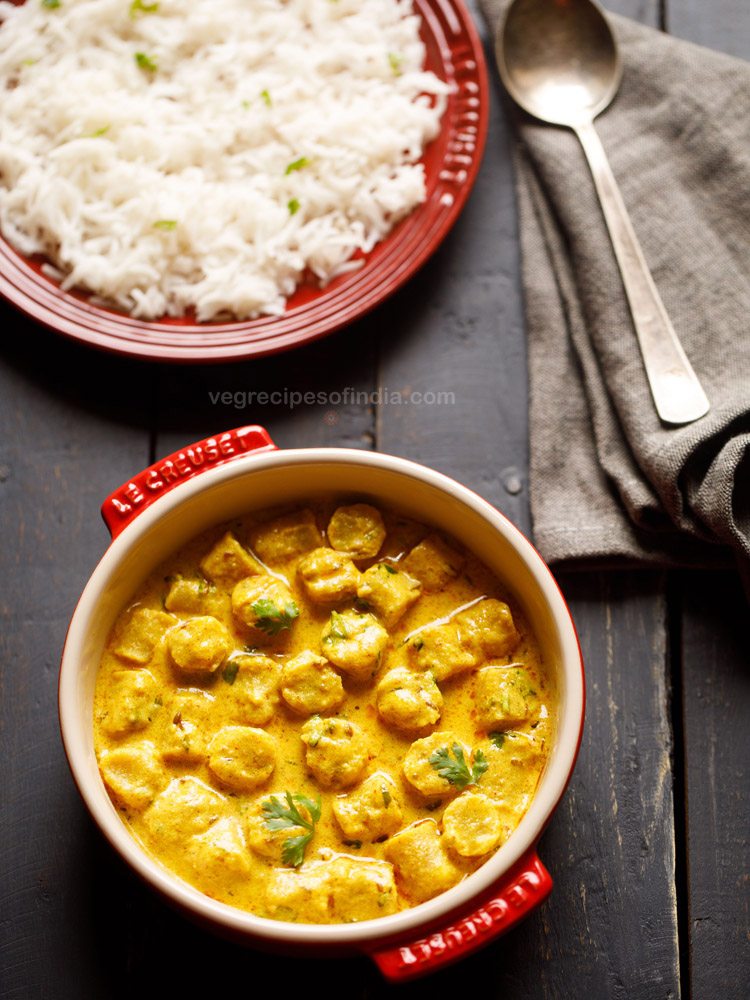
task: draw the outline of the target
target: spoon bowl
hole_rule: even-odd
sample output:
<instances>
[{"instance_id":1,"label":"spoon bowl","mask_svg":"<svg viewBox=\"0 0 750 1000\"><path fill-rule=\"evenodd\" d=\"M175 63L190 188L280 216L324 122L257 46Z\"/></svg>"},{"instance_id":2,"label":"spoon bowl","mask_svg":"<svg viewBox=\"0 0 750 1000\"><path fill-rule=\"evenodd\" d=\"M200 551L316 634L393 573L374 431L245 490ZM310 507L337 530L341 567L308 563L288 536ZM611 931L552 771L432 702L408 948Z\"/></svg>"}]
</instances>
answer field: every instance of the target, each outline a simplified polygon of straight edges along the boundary
<instances>
[{"instance_id":1,"label":"spoon bowl","mask_svg":"<svg viewBox=\"0 0 750 1000\"><path fill-rule=\"evenodd\" d=\"M580 121L591 121L611 103L619 87L622 74L621 60L610 26L600 10L588 0L517 0L509 9L506 20L496 39L496 56L502 81L513 99L528 113L545 122L572 127Z\"/></svg>"},{"instance_id":2,"label":"spoon bowl","mask_svg":"<svg viewBox=\"0 0 750 1000\"><path fill-rule=\"evenodd\" d=\"M497 32L495 49L500 76L510 96L529 114L546 123L571 128L577 135L587 157L623 283L655 408L660 419L667 424L680 425L696 421L708 412L710 404L671 323L649 269L603 147L593 124L595 118L611 104L621 84L622 66L615 37L601 8L592 0L513 0Z\"/></svg>"}]
</instances>

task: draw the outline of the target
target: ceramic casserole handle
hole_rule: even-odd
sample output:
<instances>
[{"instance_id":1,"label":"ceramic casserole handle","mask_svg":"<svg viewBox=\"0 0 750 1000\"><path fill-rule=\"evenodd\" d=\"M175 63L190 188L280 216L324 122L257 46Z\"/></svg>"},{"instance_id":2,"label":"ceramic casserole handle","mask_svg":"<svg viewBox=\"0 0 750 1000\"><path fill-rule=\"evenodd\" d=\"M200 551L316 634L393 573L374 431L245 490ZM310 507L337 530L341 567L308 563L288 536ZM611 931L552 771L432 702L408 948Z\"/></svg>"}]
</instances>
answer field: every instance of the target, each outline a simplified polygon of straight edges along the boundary
<instances>
[{"instance_id":1,"label":"ceramic casserole handle","mask_svg":"<svg viewBox=\"0 0 750 1000\"><path fill-rule=\"evenodd\" d=\"M139 473L108 496L101 508L102 515L113 539L140 513L163 495L182 483L210 469L230 462L244 455L277 450L267 431L260 426L252 425L234 429L217 436L206 438L184 448L160 460Z\"/></svg>"},{"instance_id":2,"label":"ceramic casserole handle","mask_svg":"<svg viewBox=\"0 0 750 1000\"><path fill-rule=\"evenodd\" d=\"M443 929L435 931L421 939L374 952L370 955L384 976L392 982L401 982L431 973L473 953L507 931L526 916L548 896L553 886L552 879L533 847L505 877L482 897L474 910Z\"/></svg>"}]
</instances>

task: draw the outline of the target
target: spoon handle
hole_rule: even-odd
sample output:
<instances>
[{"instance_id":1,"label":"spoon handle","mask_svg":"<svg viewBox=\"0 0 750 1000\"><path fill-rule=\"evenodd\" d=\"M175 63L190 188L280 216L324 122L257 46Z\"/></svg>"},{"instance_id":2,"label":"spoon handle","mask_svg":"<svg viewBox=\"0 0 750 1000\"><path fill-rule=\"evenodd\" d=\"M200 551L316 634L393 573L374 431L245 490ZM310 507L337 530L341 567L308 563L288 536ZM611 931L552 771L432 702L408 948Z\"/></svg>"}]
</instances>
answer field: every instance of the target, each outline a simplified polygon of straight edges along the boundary
<instances>
[{"instance_id":1,"label":"spoon handle","mask_svg":"<svg viewBox=\"0 0 750 1000\"><path fill-rule=\"evenodd\" d=\"M708 399L684 351L665 309L630 221L625 205L598 135L592 123L583 123L575 128L589 163L625 288L656 410L663 422L676 425L690 423L705 415L710 407Z\"/></svg>"}]
</instances>

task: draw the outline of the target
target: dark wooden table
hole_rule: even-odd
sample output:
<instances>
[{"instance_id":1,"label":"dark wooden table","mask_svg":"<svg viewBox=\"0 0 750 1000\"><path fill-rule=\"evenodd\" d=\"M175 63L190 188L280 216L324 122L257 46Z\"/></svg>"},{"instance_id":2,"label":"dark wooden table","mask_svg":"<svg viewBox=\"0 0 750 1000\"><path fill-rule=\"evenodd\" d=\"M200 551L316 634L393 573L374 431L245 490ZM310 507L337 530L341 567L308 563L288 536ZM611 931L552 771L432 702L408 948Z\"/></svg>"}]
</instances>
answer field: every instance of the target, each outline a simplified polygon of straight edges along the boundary
<instances>
[{"instance_id":1,"label":"dark wooden table","mask_svg":"<svg viewBox=\"0 0 750 1000\"><path fill-rule=\"evenodd\" d=\"M151 460L202 435L247 422L262 422L281 446L339 445L393 452L433 466L472 486L528 532L526 377L517 238L508 133L494 85L490 137L481 176L463 217L438 254L403 291L356 326L299 352L250 364L184 369L130 363L81 349L42 331L2 305L0 508L2 519L0 625L2 780L0 923L2 1000L91 1000L153 996L178 999L253 995L259 974L275 978L280 997L330 995L418 998L466 991L480 997L744 998L750 996L748 846L750 679L748 672L747 608L735 575L651 571L559 574L580 631L587 668L589 705L582 753L571 785L540 847L557 883L547 903L519 929L460 966L399 990L384 984L365 959L325 962L280 961L219 941L184 922L135 879L106 845L79 801L62 752L56 717L58 655L75 601L108 540L97 511L104 495ZM682 37L750 58L750 2L744 0L611 0L609 7ZM455 393L454 405L348 405L270 407L212 404L210 392L285 388L326 390L391 388Z\"/></svg>"}]
</instances>

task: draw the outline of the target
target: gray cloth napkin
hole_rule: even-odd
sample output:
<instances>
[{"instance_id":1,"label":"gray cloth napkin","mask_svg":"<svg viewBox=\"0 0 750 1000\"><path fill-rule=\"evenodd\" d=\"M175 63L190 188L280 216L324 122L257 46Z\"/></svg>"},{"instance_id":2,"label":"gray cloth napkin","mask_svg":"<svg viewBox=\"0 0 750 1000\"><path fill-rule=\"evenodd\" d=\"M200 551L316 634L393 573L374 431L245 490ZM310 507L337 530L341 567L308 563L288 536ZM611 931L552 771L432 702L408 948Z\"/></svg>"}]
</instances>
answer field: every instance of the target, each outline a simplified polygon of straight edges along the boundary
<instances>
[{"instance_id":1,"label":"gray cloth napkin","mask_svg":"<svg viewBox=\"0 0 750 1000\"><path fill-rule=\"evenodd\" d=\"M596 123L636 231L672 322L711 402L710 414L692 425L674 429L661 424L654 409L617 266L584 156L572 132L538 123L511 108L519 140L516 159L530 379L531 497L535 540L546 560L660 562L676 565L721 565L730 562L732 551L750 578L750 85L750 65L669 37L620 17L611 16L624 61L623 84L613 104ZM510 0L479 0L492 34Z\"/></svg>"}]
</instances>

